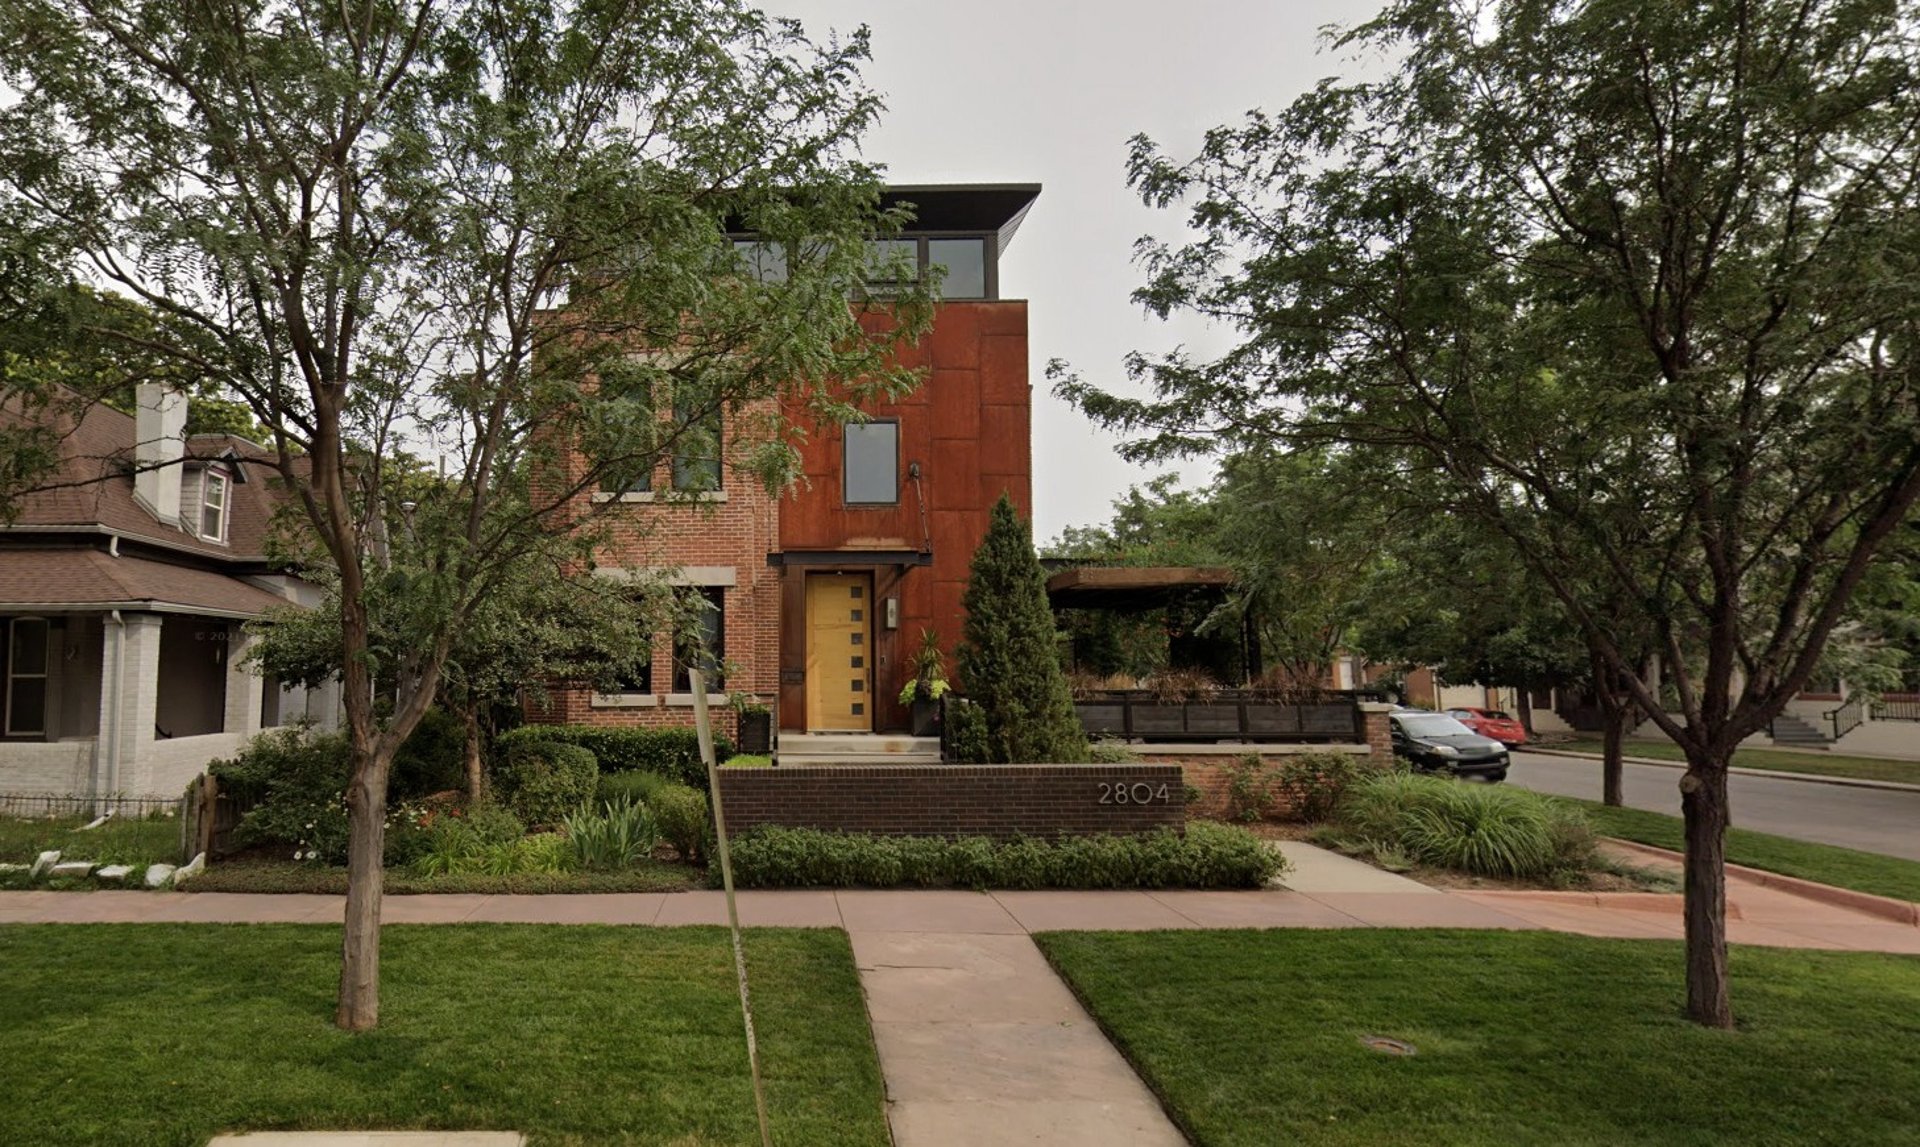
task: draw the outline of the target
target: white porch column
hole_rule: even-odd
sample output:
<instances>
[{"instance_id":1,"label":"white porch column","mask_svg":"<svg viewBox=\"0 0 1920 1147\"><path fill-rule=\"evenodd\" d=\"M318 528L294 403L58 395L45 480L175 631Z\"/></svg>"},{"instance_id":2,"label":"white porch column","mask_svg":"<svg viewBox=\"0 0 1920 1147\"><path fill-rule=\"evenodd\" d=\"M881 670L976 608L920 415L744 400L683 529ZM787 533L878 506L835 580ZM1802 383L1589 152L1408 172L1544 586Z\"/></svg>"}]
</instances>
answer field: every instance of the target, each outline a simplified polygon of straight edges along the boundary
<instances>
[{"instance_id":1,"label":"white porch column","mask_svg":"<svg viewBox=\"0 0 1920 1147\"><path fill-rule=\"evenodd\" d=\"M109 614L104 621L98 736L95 759L95 794L145 793L157 711L161 618L158 614L122 613L118 625Z\"/></svg>"},{"instance_id":2,"label":"white porch column","mask_svg":"<svg viewBox=\"0 0 1920 1147\"><path fill-rule=\"evenodd\" d=\"M236 625L230 631L230 639L226 648L226 700L223 724L223 732L249 738L260 732L260 719L265 682L248 662L247 657L258 639Z\"/></svg>"}]
</instances>

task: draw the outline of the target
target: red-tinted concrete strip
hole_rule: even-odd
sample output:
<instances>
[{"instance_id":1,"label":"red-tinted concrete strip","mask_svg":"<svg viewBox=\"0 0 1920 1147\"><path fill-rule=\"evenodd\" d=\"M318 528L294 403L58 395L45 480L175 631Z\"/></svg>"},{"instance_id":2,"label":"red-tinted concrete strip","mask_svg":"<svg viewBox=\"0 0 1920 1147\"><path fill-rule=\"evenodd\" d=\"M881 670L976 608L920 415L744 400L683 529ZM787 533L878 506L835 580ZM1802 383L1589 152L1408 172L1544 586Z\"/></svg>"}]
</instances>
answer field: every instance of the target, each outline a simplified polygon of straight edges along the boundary
<instances>
[{"instance_id":1,"label":"red-tinted concrete strip","mask_svg":"<svg viewBox=\"0 0 1920 1147\"><path fill-rule=\"evenodd\" d=\"M1735 864L1726 864L1729 877L1778 890L1816 902L1831 905L1905 925L1920 927L1920 904L1839 887ZM1684 865L1684 854L1639 843L1608 838L1606 844L1619 850L1657 860Z\"/></svg>"}]
</instances>

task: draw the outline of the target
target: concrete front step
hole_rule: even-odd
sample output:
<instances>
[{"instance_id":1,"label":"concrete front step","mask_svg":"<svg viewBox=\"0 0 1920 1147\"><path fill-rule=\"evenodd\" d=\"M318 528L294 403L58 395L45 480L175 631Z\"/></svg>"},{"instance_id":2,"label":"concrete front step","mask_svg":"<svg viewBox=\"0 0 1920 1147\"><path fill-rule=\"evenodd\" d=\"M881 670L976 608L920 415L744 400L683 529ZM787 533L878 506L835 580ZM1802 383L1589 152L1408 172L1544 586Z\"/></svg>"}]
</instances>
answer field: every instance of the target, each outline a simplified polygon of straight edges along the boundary
<instances>
[{"instance_id":1,"label":"concrete front step","mask_svg":"<svg viewBox=\"0 0 1920 1147\"><path fill-rule=\"evenodd\" d=\"M887 766L902 765L938 765L943 762L937 750L931 753L797 753L789 751L781 751L777 757L778 764L782 767L853 765Z\"/></svg>"},{"instance_id":2,"label":"concrete front step","mask_svg":"<svg viewBox=\"0 0 1920 1147\"><path fill-rule=\"evenodd\" d=\"M937 760L940 752L939 738L933 737L918 737L888 734L817 733L786 733L779 736L778 750L783 760L789 756L820 757L824 756L891 757L906 755L930 755Z\"/></svg>"}]
</instances>

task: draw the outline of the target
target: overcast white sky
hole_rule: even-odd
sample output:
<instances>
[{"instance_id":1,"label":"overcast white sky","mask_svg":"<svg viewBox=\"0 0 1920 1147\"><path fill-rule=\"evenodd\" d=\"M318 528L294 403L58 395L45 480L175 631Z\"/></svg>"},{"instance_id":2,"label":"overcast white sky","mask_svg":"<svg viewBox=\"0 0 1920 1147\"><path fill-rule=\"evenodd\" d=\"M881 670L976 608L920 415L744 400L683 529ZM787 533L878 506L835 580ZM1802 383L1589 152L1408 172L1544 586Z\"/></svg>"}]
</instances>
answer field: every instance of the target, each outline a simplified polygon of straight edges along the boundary
<instances>
[{"instance_id":1,"label":"overcast white sky","mask_svg":"<svg viewBox=\"0 0 1920 1147\"><path fill-rule=\"evenodd\" d=\"M1120 0L760 0L769 12L799 18L813 37L866 24L872 30L874 58L864 75L886 97L889 111L867 145L868 159L885 164L892 182L1039 182L1044 188L1000 266L1003 297L1030 299L1030 365L1034 387L1033 451L1036 540L1050 540L1064 527L1105 520L1112 499L1150 475L1119 460L1113 440L1051 396L1043 371L1050 358L1065 358L1087 378L1112 389L1126 387L1122 358L1129 350L1221 346L1221 336L1192 323L1164 324L1148 318L1128 299L1140 276L1130 261L1133 241L1146 232L1173 236L1182 224L1178 213L1148 211L1124 185L1126 140L1143 131L1179 157L1191 154L1205 130L1257 106L1280 108L1325 76L1350 70L1351 61L1317 53L1321 27L1362 22L1379 10L1381 0L1191 0L1185 4ZM1190 465L1184 472L1200 479L1208 468Z\"/></svg>"}]
</instances>

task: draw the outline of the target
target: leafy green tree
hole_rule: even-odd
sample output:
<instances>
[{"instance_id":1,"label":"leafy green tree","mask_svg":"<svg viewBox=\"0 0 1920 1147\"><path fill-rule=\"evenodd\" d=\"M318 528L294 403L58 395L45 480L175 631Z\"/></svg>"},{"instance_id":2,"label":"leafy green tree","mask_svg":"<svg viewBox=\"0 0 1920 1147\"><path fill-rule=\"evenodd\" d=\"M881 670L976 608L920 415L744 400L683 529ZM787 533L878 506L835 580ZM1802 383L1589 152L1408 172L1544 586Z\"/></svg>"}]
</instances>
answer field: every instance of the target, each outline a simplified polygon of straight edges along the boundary
<instances>
[{"instance_id":1,"label":"leafy green tree","mask_svg":"<svg viewBox=\"0 0 1920 1147\"><path fill-rule=\"evenodd\" d=\"M1393 61L1377 82L1324 83L1283 111L1211 132L1195 160L1175 162L1143 138L1131 155L1131 182L1151 205L1187 201L1199 237L1183 246L1147 245L1141 301L1154 313L1193 310L1236 328L1238 345L1211 362L1180 354L1132 360L1151 396L1125 400L1068 379L1063 390L1103 423L1140 435L1131 453L1144 458L1271 441L1367 448L1499 533L1557 599L1634 701L1685 751L1687 1010L1701 1024L1731 1026L1723 903L1728 760L1741 739L1762 730L1809 678L1879 549L1920 497L1920 425L1914 401L1920 308L1920 10L1911 0L1720 0L1682 5L1655 0L1401 0L1335 43ZM1639 676L1630 642L1646 633L1661 656L1662 682Z\"/></svg>"},{"instance_id":2,"label":"leafy green tree","mask_svg":"<svg viewBox=\"0 0 1920 1147\"><path fill-rule=\"evenodd\" d=\"M796 470L790 409L828 424L854 417L857 401L913 384L888 351L926 329L923 294L885 303L892 320L863 324L857 312L868 239L897 228L902 213L881 211L877 173L853 157L880 104L858 79L866 35L822 45L736 1L534 0L507 8L475 0L400 6L384 0L126 6L114 0L19 0L0 8L0 77L17 96L0 111L0 199L70 274L81 267L156 318L139 343L157 358L245 403L262 426L317 558L336 576L346 724L351 745L349 881L337 1023L358 1030L377 1024L382 825L393 754L437 698L462 634L533 558L560 566L582 525L614 505L591 496L686 449L723 411L749 430L724 459L746 479L779 484ZM744 231L785 247L784 278L755 274L728 239ZM447 478L416 500L401 456L442 462ZM375 709L375 669L393 674L392 714ZM373 655L376 624L383 626L391 662Z\"/></svg>"},{"instance_id":3,"label":"leafy green tree","mask_svg":"<svg viewBox=\"0 0 1920 1147\"><path fill-rule=\"evenodd\" d=\"M989 529L973 559L963 602L966 618L957 657L961 688L984 711L991 761L1002 763L1085 762L1090 747L1073 705L1057 649L1057 633L1046 593L1046 578L1033 547L1027 522L1020 518L1009 497L1003 494L993 509Z\"/></svg>"}]
</instances>

